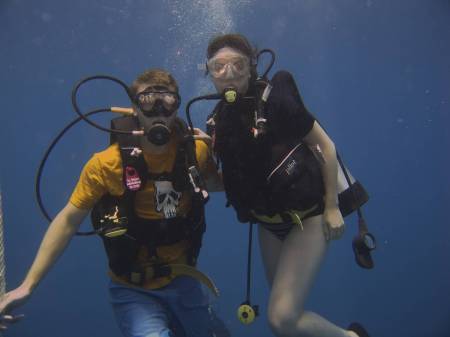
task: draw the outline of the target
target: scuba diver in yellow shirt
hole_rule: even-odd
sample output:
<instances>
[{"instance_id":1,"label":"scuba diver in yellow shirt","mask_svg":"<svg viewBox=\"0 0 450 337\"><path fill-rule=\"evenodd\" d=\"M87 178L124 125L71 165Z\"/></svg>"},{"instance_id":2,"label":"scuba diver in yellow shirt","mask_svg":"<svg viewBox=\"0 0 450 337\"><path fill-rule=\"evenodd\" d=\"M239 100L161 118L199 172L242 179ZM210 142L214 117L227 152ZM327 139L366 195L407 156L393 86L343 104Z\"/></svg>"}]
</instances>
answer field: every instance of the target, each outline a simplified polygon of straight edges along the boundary
<instances>
[{"instance_id":1,"label":"scuba diver in yellow shirt","mask_svg":"<svg viewBox=\"0 0 450 337\"><path fill-rule=\"evenodd\" d=\"M178 336L189 337L230 336L227 330L211 309L207 295L201 287L200 282L217 294L217 289L208 277L195 268L205 227L204 204L207 197L206 189L221 183L210 155L207 135L196 129L196 141L186 125L177 115L180 99L177 82L168 72L158 69L151 69L138 76L127 91L132 103L133 110L131 116L117 118L112 121L111 145L104 151L94 154L84 167L78 182L68 202L51 223L44 237L36 257L22 284L17 288L5 294L0 301L1 326L6 329L6 324L21 317L10 314L11 310L27 301L36 287L56 261L76 233L83 220L90 212L95 232L101 236L108 258L111 278L109 288L112 306L121 332L127 337L148 336Z\"/></svg>"}]
</instances>

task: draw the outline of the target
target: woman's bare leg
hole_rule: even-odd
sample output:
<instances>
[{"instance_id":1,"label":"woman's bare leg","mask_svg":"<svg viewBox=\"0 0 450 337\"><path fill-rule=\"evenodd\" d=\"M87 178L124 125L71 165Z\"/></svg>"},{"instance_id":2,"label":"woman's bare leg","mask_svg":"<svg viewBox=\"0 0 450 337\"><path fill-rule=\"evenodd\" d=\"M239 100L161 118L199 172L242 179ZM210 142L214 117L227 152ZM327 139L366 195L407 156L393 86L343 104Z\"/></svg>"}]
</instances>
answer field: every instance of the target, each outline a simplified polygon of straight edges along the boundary
<instances>
[{"instance_id":1,"label":"woman's bare leg","mask_svg":"<svg viewBox=\"0 0 450 337\"><path fill-rule=\"evenodd\" d=\"M304 310L304 304L327 249L327 243L324 236L322 226L322 216L316 216L306 219L303 224L304 228L303 232L299 227L294 227L284 241L279 240L265 229L260 228L260 244L268 281L271 286L271 291L268 309L268 315L269 323L275 335L279 337L346 337L355 336L355 334L340 328L315 313Z\"/></svg>"},{"instance_id":2,"label":"woman's bare leg","mask_svg":"<svg viewBox=\"0 0 450 337\"><path fill-rule=\"evenodd\" d=\"M261 254L265 270L266 278L268 282L270 287L272 287L273 278L275 274L282 245L284 242L262 226L260 224L258 227L259 241Z\"/></svg>"}]
</instances>

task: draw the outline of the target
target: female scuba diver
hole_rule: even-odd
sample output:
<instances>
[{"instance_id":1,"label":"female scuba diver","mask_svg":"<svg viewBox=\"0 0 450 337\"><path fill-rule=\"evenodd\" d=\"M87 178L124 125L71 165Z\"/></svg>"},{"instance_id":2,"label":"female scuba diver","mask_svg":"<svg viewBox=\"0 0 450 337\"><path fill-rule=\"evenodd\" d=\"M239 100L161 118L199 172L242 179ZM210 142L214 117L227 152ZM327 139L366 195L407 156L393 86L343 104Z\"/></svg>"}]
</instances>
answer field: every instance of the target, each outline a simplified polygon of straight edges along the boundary
<instances>
[{"instance_id":1,"label":"female scuba diver","mask_svg":"<svg viewBox=\"0 0 450 337\"><path fill-rule=\"evenodd\" d=\"M258 95L256 65L256 51L244 36L237 34L227 34L212 38L207 49L207 71L218 92L224 94L231 89L236 93L236 99L232 104L223 99L217 104L207 123L213 134L214 150L222 170L224 187L228 201L236 211L240 222L258 223L260 247L267 279L271 289L268 307L268 318L271 329L276 336L369 337L367 331L358 323L352 323L346 330L337 326L315 313L304 309L304 303L327 250L329 241L340 238L344 231L345 226L338 204L336 187L337 183L337 158L334 144L316 120L305 108L292 75L284 70L275 74L270 83L272 87L269 95L264 103L264 118L255 118L259 99ZM257 130L257 123L263 121L265 128ZM295 160L296 156L305 156L302 163Z\"/></svg>"}]
</instances>

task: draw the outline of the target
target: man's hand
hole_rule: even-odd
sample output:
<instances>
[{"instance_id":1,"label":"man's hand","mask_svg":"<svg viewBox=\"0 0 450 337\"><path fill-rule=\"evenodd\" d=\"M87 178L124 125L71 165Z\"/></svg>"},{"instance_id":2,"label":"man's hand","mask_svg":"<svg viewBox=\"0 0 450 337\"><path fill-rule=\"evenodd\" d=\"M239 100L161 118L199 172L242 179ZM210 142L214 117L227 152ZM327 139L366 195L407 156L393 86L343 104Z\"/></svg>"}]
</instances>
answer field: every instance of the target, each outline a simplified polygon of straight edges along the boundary
<instances>
[{"instance_id":1,"label":"man's hand","mask_svg":"<svg viewBox=\"0 0 450 337\"><path fill-rule=\"evenodd\" d=\"M23 313L19 315L14 315L16 316L10 315L0 315L0 330L6 330L7 328L7 324L14 323L24 317Z\"/></svg>"},{"instance_id":2,"label":"man's hand","mask_svg":"<svg viewBox=\"0 0 450 337\"><path fill-rule=\"evenodd\" d=\"M204 141L209 148L211 148L212 142L212 138L207 134L205 132L198 128L194 128L194 139L196 140L200 140Z\"/></svg>"},{"instance_id":3,"label":"man's hand","mask_svg":"<svg viewBox=\"0 0 450 337\"><path fill-rule=\"evenodd\" d=\"M0 329L3 330L7 329L8 324L17 322L19 320L25 316L20 314L16 315L9 314L10 310L20 306L25 303L30 296L30 291L24 287L21 286L7 293L1 297L0 302Z\"/></svg>"}]
</instances>

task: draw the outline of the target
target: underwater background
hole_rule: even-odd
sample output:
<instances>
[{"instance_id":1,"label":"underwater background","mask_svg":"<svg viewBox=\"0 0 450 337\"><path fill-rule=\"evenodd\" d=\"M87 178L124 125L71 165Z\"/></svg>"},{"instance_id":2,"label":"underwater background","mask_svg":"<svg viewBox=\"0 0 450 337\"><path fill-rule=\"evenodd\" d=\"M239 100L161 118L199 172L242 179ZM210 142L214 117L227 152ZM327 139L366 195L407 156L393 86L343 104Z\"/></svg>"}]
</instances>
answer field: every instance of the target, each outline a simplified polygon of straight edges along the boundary
<instances>
[{"instance_id":1,"label":"underwater background","mask_svg":"<svg viewBox=\"0 0 450 337\"><path fill-rule=\"evenodd\" d=\"M69 99L73 85L83 77L98 74L112 75L129 83L146 68L163 67L172 72L180 85L182 104L179 114L184 118L184 106L190 98L214 90L204 72L205 52L208 41L215 33L241 32L260 48L272 48L278 55L272 73L285 68L293 73L307 106L326 128L352 173L369 191L371 199L363 208L366 219L378 242L374 270L363 270L355 264L350 242L357 231L355 215L346 218L347 230L343 239L332 242L306 306L344 328L352 321L362 322L374 337L450 337L450 223L448 215L450 196L449 164L450 86L450 2L446 0L287 0L283 1L255 0L101 0L55 1L0 0L0 55L1 83L0 142L2 149L0 184L2 188L7 290L18 286L32 262L48 224L38 209L34 192L36 171L47 146L65 125L76 118ZM11 327L4 335L14 337L46 336L51 337L121 337L108 302L106 257L99 237L75 237L67 250L37 289L29 302L18 311L27 315L22 322ZM257 239L253 250L252 302L260 305L261 316L251 325L245 327L236 318L236 308L244 300L248 226L238 223L232 209L226 208L224 194L213 194L207 208L208 227L198 265L214 279L222 294L215 306L234 336L272 336L265 317L268 291L262 267ZM52 216L66 204L83 166L93 152L101 151L108 145L109 135L80 122L59 142L48 162L43 178L42 192L45 205ZM118 85L105 81L87 84L80 94L81 109L129 105L125 92ZM211 104L197 102L192 109L194 124L203 128ZM112 114L93 118L106 126ZM91 228L87 219L82 230Z\"/></svg>"}]
</instances>

